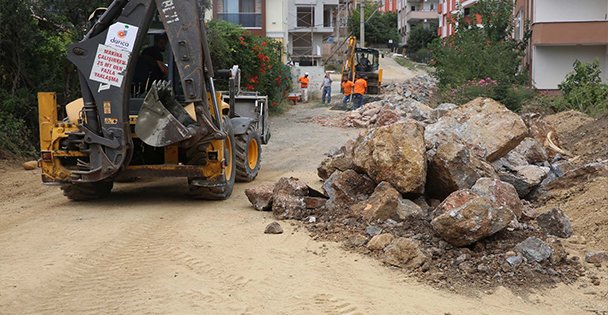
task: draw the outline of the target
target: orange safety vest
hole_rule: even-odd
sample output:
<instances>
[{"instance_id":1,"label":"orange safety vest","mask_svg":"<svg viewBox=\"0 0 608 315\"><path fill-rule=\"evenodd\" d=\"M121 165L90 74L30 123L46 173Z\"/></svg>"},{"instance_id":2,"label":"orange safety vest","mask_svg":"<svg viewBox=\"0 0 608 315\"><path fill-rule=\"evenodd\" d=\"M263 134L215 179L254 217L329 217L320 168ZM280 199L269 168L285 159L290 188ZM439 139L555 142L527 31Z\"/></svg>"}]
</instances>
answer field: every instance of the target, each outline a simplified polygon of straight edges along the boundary
<instances>
[{"instance_id":1,"label":"orange safety vest","mask_svg":"<svg viewBox=\"0 0 608 315\"><path fill-rule=\"evenodd\" d=\"M354 84L354 93L364 95L366 91L367 87L367 81L361 78L359 79L357 79Z\"/></svg>"},{"instance_id":2,"label":"orange safety vest","mask_svg":"<svg viewBox=\"0 0 608 315\"><path fill-rule=\"evenodd\" d=\"M351 81L349 80L343 83L342 84L343 94L346 96L348 96L352 94L354 85L355 84Z\"/></svg>"},{"instance_id":3,"label":"orange safety vest","mask_svg":"<svg viewBox=\"0 0 608 315\"><path fill-rule=\"evenodd\" d=\"M298 80L301 84L301 88L308 88L309 80L309 78L304 76L302 77Z\"/></svg>"}]
</instances>

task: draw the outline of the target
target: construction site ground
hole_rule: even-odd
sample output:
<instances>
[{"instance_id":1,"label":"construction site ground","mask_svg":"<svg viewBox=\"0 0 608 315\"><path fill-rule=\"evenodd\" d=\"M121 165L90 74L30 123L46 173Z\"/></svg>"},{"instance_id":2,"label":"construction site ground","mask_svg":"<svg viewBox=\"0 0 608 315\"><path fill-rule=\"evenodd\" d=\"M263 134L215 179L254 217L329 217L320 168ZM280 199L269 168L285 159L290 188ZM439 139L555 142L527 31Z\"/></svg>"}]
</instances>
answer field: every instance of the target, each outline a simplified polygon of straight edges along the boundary
<instances>
[{"instance_id":1,"label":"construction site ground","mask_svg":"<svg viewBox=\"0 0 608 315\"><path fill-rule=\"evenodd\" d=\"M266 225L274 221L272 213L254 211L244 194L246 188L275 181L284 175L297 177L320 189L316 169L326 152L358 134L360 130L321 127L309 120L312 116L341 114L311 103L295 106L285 114L272 119L273 137L264 150L262 170L256 182L236 185L232 198L222 202L202 202L188 198L186 181L182 179L142 180L135 183L117 184L110 198L102 201L81 203L67 201L58 188L40 185L40 170L25 172L14 162L0 161L0 314L66 313L71 314L109 313L246 314L584 314L600 313L607 300L605 282L601 286L561 285L545 289L514 292L503 288L487 291L473 288L456 292L436 289L420 282L400 270L387 267L375 259L345 249L338 243L313 240L300 222L280 222L286 232L280 235L263 234ZM391 69L396 75L403 76L399 70Z\"/></svg>"}]
</instances>

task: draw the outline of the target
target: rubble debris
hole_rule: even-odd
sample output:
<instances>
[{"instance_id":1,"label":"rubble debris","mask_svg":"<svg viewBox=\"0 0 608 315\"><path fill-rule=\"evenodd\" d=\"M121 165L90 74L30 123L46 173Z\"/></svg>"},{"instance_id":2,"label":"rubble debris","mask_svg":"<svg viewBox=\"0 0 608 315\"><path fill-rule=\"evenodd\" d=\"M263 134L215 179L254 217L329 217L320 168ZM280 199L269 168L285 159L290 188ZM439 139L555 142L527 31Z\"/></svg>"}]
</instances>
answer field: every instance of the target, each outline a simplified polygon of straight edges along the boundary
<instances>
[{"instance_id":1,"label":"rubble debris","mask_svg":"<svg viewBox=\"0 0 608 315\"><path fill-rule=\"evenodd\" d=\"M384 250L385 255L384 260L387 264L409 269L414 269L420 267L429 260L425 253L421 250L418 242L404 237L400 237L393 240Z\"/></svg>"},{"instance_id":2,"label":"rubble debris","mask_svg":"<svg viewBox=\"0 0 608 315\"><path fill-rule=\"evenodd\" d=\"M517 245L515 249L523 255L526 259L540 263L550 258L553 253L552 248L540 239L532 236Z\"/></svg>"},{"instance_id":3,"label":"rubble debris","mask_svg":"<svg viewBox=\"0 0 608 315\"><path fill-rule=\"evenodd\" d=\"M22 166L24 170L29 171L34 170L38 168L38 162L36 161L28 161L23 163Z\"/></svg>"},{"instance_id":4,"label":"rubble debris","mask_svg":"<svg viewBox=\"0 0 608 315\"><path fill-rule=\"evenodd\" d=\"M452 111L439 119L437 123L427 126L425 133L425 139L428 149L436 148L441 140L442 134L451 133L465 144L481 148L483 156L488 162L492 162L504 156L510 151L519 145L522 140L528 135L528 129L519 115L512 112L503 105L491 99L478 98Z\"/></svg>"},{"instance_id":5,"label":"rubble debris","mask_svg":"<svg viewBox=\"0 0 608 315\"><path fill-rule=\"evenodd\" d=\"M458 108L458 106L454 104L448 103L443 103L434 108L430 116L431 121L435 122L439 119L444 116L451 111L457 108Z\"/></svg>"},{"instance_id":6,"label":"rubble debris","mask_svg":"<svg viewBox=\"0 0 608 315\"><path fill-rule=\"evenodd\" d=\"M423 127L414 121L409 120L391 125L370 130L365 134L360 136L354 149L353 160L355 166L362 170L376 182L385 181L389 183L402 194L415 193L420 194L424 192L426 178L427 166L425 155L423 132Z\"/></svg>"},{"instance_id":7,"label":"rubble debris","mask_svg":"<svg viewBox=\"0 0 608 315\"><path fill-rule=\"evenodd\" d=\"M573 231L572 226L570 220L561 209L554 208L547 212L540 215L536 218L538 224L541 228L546 234L553 235L562 238L567 238L572 236Z\"/></svg>"},{"instance_id":8,"label":"rubble debris","mask_svg":"<svg viewBox=\"0 0 608 315\"><path fill-rule=\"evenodd\" d=\"M277 222L272 222L266 226L264 233L267 234L282 234L284 231L280 224Z\"/></svg>"},{"instance_id":9,"label":"rubble debris","mask_svg":"<svg viewBox=\"0 0 608 315\"><path fill-rule=\"evenodd\" d=\"M262 185L257 187L246 189L245 193L248 199L256 210L261 211L271 211L273 196L274 185Z\"/></svg>"},{"instance_id":10,"label":"rubble debris","mask_svg":"<svg viewBox=\"0 0 608 315\"><path fill-rule=\"evenodd\" d=\"M388 233L383 233L385 234L381 234L373 236L371 240L367 243L367 248L370 250L383 250L394 240L394 236L392 234Z\"/></svg>"},{"instance_id":11,"label":"rubble debris","mask_svg":"<svg viewBox=\"0 0 608 315\"><path fill-rule=\"evenodd\" d=\"M608 263L608 252L602 251L598 252L588 252L585 256L585 261L588 263L593 264L597 264Z\"/></svg>"}]
</instances>

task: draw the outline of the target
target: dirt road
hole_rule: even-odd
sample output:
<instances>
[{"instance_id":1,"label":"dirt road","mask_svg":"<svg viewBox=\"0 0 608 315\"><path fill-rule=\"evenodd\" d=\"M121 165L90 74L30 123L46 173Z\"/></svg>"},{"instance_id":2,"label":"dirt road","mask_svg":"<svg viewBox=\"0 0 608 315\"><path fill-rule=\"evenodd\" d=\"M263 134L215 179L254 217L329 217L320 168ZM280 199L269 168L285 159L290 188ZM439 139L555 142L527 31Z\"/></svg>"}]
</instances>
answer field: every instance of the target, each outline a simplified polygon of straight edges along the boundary
<instances>
[{"instance_id":1,"label":"dirt road","mask_svg":"<svg viewBox=\"0 0 608 315\"><path fill-rule=\"evenodd\" d=\"M0 165L0 314L64 313L81 314L99 313L260 314L305 314L318 313L341 314L474 314L574 314L597 308L607 299L573 287L564 286L547 291L518 296L502 288L494 292L441 292L418 283L400 271L391 269L370 258L342 250L338 244L317 242L311 239L303 228L294 223L281 222L287 232L281 235L264 235L264 227L273 220L271 214L253 211L243 193L244 189L256 184L275 181L282 176L296 176L319 186L314 170L326 151L356 134L356 130L324 128L303 121L309 116L327 113L327 109L298 107L273 121L273 138L265 150L262 172L255 184L238 184L232 198L225 202L201 202L187 199L185 180L160 180L118 185L110 199L91 203L68 202L57 188L40 186L38 171L26 172L8 164Z\"/></svg>"}]
</instances>

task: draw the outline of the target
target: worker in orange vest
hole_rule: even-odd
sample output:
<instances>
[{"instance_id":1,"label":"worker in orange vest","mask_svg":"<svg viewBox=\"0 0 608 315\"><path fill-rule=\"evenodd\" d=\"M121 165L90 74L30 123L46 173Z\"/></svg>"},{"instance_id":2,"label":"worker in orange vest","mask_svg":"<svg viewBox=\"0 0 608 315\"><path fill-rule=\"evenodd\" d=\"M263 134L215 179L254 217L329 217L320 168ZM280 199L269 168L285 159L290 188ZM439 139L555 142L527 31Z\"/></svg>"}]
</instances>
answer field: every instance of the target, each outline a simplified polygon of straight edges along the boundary
<instances>
[{"instance_id":1,"label":"worker in orange vest","mask_svg":"<svg viewBox=\"0 0 608 315\"><path fill-rule=\"evenodd\" d=\"M367 91L367 82L362 76L357 74L357 78L354 83L354 98L353 102L357 102L356 103L355 109L360 108L363 104L363 96Z\"/></svg>"},{"instance_id":2,"label":"worker in orange vest","mask_svg":"<svg viewBox=\"0 0 608 315\"><path fill-rule=\"evenodd\" d=\"M343 98L343 105L348 108L348 102L350 101L352 93L353 93L354 84L352 81L345 77L342 82L342 84L341 84L344 97Z\"/></svg>"},{"instance_id":3,"label":"worker in orange vest","mask_svg":"<svg viewBox=\"0 0 608 315\"><path fill-rule=\"evenodd\" d=\"M303 76L298 79L298 81L300 84L302 95L303 102L308 102L308 96L309 78L309 74L307 71Z\"/></svg>"}]
</instances>

